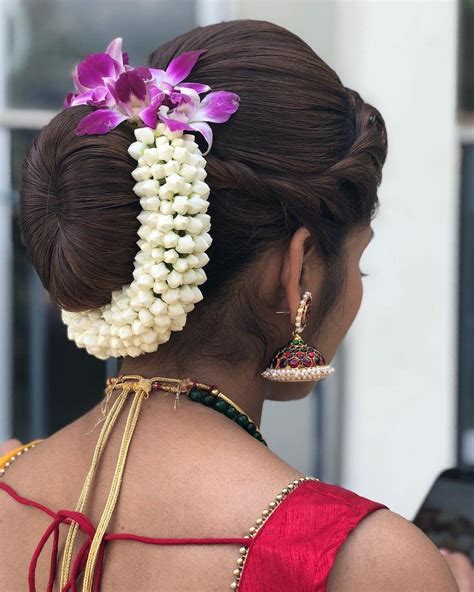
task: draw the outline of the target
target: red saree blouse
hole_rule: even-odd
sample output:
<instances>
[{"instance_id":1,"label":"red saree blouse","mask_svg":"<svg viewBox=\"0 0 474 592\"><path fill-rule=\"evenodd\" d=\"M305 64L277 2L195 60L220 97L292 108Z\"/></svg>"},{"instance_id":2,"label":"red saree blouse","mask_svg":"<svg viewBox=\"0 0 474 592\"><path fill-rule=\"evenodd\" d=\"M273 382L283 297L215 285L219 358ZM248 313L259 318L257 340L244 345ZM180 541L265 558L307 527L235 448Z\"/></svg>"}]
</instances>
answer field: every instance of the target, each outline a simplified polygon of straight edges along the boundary
<instances>
[{"instance_id":1,"label":"red saree blouse","mask_svg":"<svg viewBox=\"0 0 474 592\"><path fill-rule=\"evenodd\" d=\"M111 540L132 540L148 544L228 544L236 546L236 557L240 572L229 588L243 592L325 592L330 572L338 551L350 533L365 516L378 509L389 509L386 505L373 501L341 487L321 482L313 476L305 476L292 482L282 489L262 513L246 535L233 538L156 538L138 534L109 532L104 536L98 556L97 567L94 575L93 592L99 592L106 543ZM35 575L37 561L49 538L53 536L49 581L45 590L52 592L56 575L59 529L60 525L76 521L80 529L87 535L87 539L75 556L69 580L61 592L73 592L79 588L78 581L87 560L87 555L96 529L84 513L67 510L54 510L25 497L0 479L0 489L20 503L37 509L51 516L51 522L40 539L31 559L29 571L27 578L29 592L36 592L37 586ZM0 461L0 476L5 472L4 468L10 464L8 460L2 465Z\"/></svg>"}]
</instances>

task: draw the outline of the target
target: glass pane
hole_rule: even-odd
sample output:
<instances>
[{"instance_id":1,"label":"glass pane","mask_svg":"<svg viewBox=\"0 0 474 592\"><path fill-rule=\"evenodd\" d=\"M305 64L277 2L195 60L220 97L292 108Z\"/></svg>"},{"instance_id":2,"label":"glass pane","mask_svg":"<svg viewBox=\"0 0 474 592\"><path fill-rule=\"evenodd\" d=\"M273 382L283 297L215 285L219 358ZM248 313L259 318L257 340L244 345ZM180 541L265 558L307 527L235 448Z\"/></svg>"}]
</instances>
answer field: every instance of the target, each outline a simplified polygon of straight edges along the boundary
<instances>
[{"instance_id":1,"label":"glass pane","mask_svg":"<svg viewBox=\"0 0 474 592\"><path fill-rule=\"evenodd\" d=\"M15 108L39 108L59 110L68 91L73 90L70 74L76 63L90 53L104 51L108 43L115 37L122 36L124 40L124 49L129 53L131 65L144 65L149 54L165 41L194 27L194 0L99 0L10 0L0 5L8 21L9 38L7 44L9 53L3 63L7 68L8 105Z\"/></svg>"},{"instance_id":2,"label":"glass pane","mask_svg":"<svg viewBox=\"0 0 474 592\"><path fill-rule=\"evenodd\" d=\"M24 441L50 434L73 420L96 404L102 395L105 384L106 368L105 363L90 356L83 350L79 350L67 337L66 328L61 320L59 308L51 302L32 266L28 261L21 240L16 217L18 209L18 193L21 165L27 148L37 132L26 130L12 130L11 137L13 204L12 210L13 214L13 327L12 335L13 379L13 434Z\"/></svg>"},{"instance_id":3,"label":"glass pane","mask_svg":"<svg viewBox=\"0 0 474 592\"><path fill-rule=\"evenodd\" d=\"M459 97L460 103L459 108L463 111L469 111L474 112L474 70L473 66L474 50L474 0L461 0L460 9L459 31L460 35L460 45L459 76L460 90Z\"/></svg>"},{"instance_id":4,"label":"glass pane","mask_svg":"<svg viewBox=\"0 0 474 592\"><path fill-rule=\"evenodd\" d=\"M461 258L460 311L460 347L459 356L460 360L459 427L460 459L461 463L474 465L474 312L474 269L472 263L474 259L474 145L467 145L463 149L461 210Z\"/></svg>"}]
</instances>

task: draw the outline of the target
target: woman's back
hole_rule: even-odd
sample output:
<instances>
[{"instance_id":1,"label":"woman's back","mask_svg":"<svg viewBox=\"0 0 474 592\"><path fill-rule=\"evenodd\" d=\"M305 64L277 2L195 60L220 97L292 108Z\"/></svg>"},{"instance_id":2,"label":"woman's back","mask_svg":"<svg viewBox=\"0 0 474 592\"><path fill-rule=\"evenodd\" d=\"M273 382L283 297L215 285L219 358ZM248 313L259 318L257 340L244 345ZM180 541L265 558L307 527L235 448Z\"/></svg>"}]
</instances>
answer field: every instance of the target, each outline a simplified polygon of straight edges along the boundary
<instances>
[{"instance_id":1,"label":"woman's back","mask_svg":"<svg viewBox=\"0 0 474 592\"><path fill-rule=\"evenodd\" d=\"M324 590L336 556L350 533L370 514L392 514L385 506L359 496L352 492L305 477L225 418L205 408L201 409L199 427L196 423L196 406L185 399L174 413L171 400L156 398L143 410L129 453L125 474L118 502L107 533L130 533L159 538L241 538L253 534L248 554L240 554L241 543L213 544L155 545L123 540L107 541L101 584L101 590L162 590L172 592L200 591L205 592L230 589L239 558L245 559L238 589L244 592L271 590ZM74 509L93 451L98 428L87 435L97 420L97 408L16 459L1 481L26 498L36 501L53 510ZM53 518L41 511L21 504L1 490L0 519L2 526L2 568L0 572L0 589L15 592L25 589L31 558L35 548ZM95 526L100 517L110 483L124 415L107 445L86 515ZM50 575L51 540L39 556L36 572L37 590L43 589ZM63 549L65 526L60 528L59 553ZM378 540L371 540L374 550ZM285 487L294 481L293 489Z\"/></svg>"},{"instance_id":2,"label":"woman's back","mask_svg":"<svg viewBox=\"0 0 474 592\"><path fill-rule=\"evenodd\" d=\"M207 416L204 409L199 426L185 418L185 404L180 403L175 415L170 404L167 414L162 406L159 417L154 416L155 426L144 408L131 445L119 498L108 531L137 533L157 537L243 537L278 490L301 474L287 466L260 443L249 437L225 418ZM113 542L107 551L103 579L104 589L124 590L137 589L215 590L229 588L239 553L239 545L159 547L131 542ZM85 416L38 445L10 466L3 479L20 494L40 502L52 509L74 509L92 456L100 425L89 435L85 435L98 419ZM10 541L3 555L7 566L16 565L17 584L11 590L23 590L33 549L51 520L47 515L19 504L1 492L2 541ZM124 420L122 416L105 450L92 494L93 502L84 511L95 525L99 520L109 488ZM38 565L38 582L46 581L49 564L49 553L44 553ZM199 430L214 430L215 439L200 437ZM3 574L12 585L11 570ZM221 423L229 424L220 431Z\"/></svg>"}]
</instances>

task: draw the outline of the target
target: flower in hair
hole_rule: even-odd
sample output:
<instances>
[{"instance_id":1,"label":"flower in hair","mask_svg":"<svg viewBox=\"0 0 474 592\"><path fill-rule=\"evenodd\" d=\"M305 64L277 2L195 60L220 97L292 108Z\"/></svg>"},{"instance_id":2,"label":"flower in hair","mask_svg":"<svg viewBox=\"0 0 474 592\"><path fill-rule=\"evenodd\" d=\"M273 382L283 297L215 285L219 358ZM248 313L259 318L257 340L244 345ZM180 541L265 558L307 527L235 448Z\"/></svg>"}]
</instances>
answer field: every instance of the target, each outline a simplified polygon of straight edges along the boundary
<instances>
[{"instance_id":1,"label":"flower in hair","mask_svg":"<svg viewBox=\"0 0 474 592\"><path fill-rule=\"evenodd\" d=\"M142 210L138 217L141 225L138 231L138 252L135 257L132 283L112 293L111 303L96 310L76 313L62 310L62 319L68 326L68 337L98 358L137 356L145 352L152 352L169 339L172 331L183 329L187 315L203 297L199 287L207 279L203 268L210 259L205 252L213 241L208 232L210 228L210 217L207 213L209 186L204 182L206 162L192 136L181 131L170 132L161 121L155 130L145 127L134 129L136 140L128 149L130 155L139 162L132 172L135 183L133 190L140 199Z\"/></svg>"},{"instance_id":2,"label":"flower in hair","mask_svg":"<svg viewBox=\"0 0 474 592\"><path fill-rule=\"evenodd\" d=\"M146 67L133 67L129 65L128 53L122 52L122 38L118 37L111 42L104 53L91 54L76 66L72 75L77 93L68 93L64 102L64 108L80 105L87 105L98 107L95 111L82 118L75 131L79 135L105 134L126 120L142 123L154 129L159 121L165 122L171 131L183 130L198 131L204 136L208 145L205 155L209 152L212 145L213 134L208 122L222 123L226 121L239 107L239 96L235 93L227 91L212 91L201 101L199 95L210 90L209 86L201 83L183 82L190 73L199 58L207 49L185 52L171 60L166 70Z\"/></svg>"},{"instance_id":3,"label":"flower in hair","mask_svg":"<svg viewBox=\"0 0 474 592\"><path fill-rule=\"evenodd\" d=\"M68 337L97 358L136 356L156 350L160 344L169 340L172 331L183 330L188 314L203 297L199 287L207 278L203 267L210 261L206 251L212 243L210 217L207 213L210 187L204 182L206 161L193 135L184 131L191 130L202 132L208 143L207 154L212 144L212 130L206 122L225 122L238 109L239 95L225 91L210 92L201 102L198 94L211 89L206 84L182 82L204 50L184 53L171 61L166 71L148 68L130 68L126 54L122 53L121 38L111 41L105 54L92 54L76 67L73 76L78 94L68 93L64 108L82 104L92 105L99 108L82 119L76 131L80 135L105 134L126 119L143 123L134 129L135 140L127 150L138 166L130 172L135 182L133 190L140 200L141 210L137 244L139 248L134 261L133 281L112 293L110 303L96 309L79 312L62 311L62 318L68 328Z\"/></svg>"}]
</instances>

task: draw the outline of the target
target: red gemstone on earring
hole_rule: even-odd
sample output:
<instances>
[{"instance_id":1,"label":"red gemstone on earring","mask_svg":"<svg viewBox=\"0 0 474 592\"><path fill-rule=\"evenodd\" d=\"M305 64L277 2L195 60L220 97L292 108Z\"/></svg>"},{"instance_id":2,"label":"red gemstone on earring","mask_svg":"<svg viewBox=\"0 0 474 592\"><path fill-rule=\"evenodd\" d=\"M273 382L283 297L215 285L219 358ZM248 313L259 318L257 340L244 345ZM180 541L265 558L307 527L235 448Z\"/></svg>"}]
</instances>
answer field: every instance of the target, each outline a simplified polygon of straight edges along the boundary
<instances>
[{"instance_id":1,"label":"red gemstone on earring","mask_svg":"<svg viewBox=\"0 0 474 592\"><path fill-rule=\"evenodd\" d=\"M303 361L304 366L308 367L312 365L312 363L310 359L308 358L304 358Z\"/></svg>"},{"instance_id":2,"label":"red gemstone on earring","mask_svg":"<svg viewBox=\"0 0 474 592\"><path fill-rule=\"evenodd\" d=\"M304 355L303 351L298 351L296 354L297 357L299 358L303 358L304 356Z\"/></svg>"},{"instance_id":3,"label":"red gemstone on earring","mask_svg":"<svg viewBox=\"0 0 474 592\"><path fill-rule=\"evenodd\" d=\"M316 357L315 356L315 352L311 351L309 351L307 355L312 358Z\"/></svg>"},{"instance_id":4,"label":"red gemstone on earring","mask_svg":"<svg viewBox=\"0 0 474 592\"><path fill-rule=\"evenodd\" d=\"M292 358L289 363L291 367L295 368L296 367L299 365L299 361L297 359L293 358Z\"/></svg>"},{"instance_id":5,"label":"red gemstone on earring","mask_svg":"<svg viewBox=\"0 0 474 592\"><path fill-rule=\"evenodd\" d=\"M285 354L286 358L290 358L292 355L293 354L289 351L286 351Z\"/></svg>"}]
</instances>

